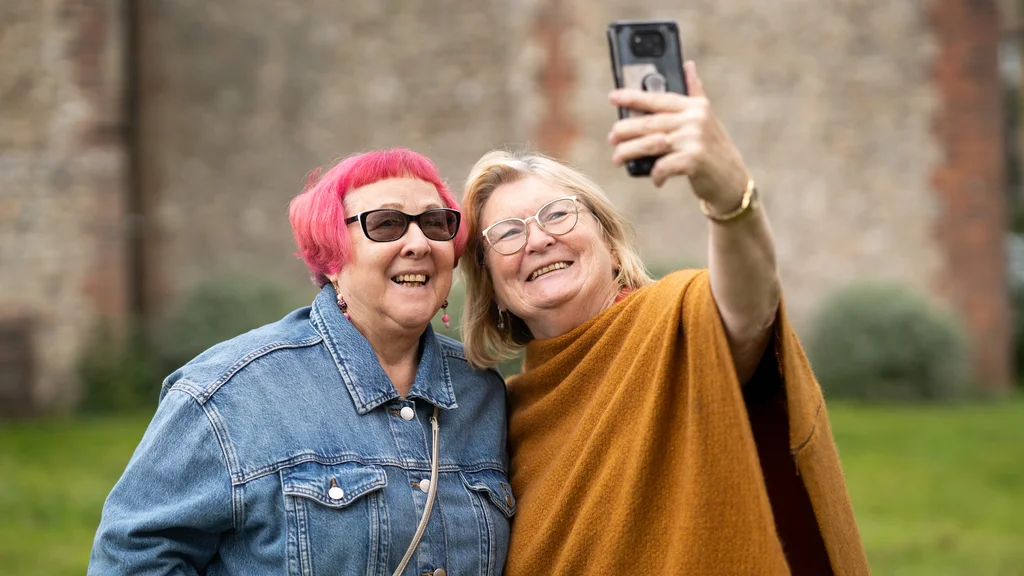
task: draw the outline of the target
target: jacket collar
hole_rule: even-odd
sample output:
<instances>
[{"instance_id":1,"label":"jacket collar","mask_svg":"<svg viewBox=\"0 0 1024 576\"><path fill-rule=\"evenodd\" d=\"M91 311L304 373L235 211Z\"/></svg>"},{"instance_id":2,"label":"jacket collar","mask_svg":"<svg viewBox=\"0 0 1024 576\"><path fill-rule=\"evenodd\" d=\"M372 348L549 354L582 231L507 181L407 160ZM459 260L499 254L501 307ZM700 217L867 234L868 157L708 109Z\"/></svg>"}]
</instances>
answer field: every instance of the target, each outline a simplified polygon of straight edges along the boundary
<instances>
[{"instance_id":1,"label":"jacket collar","mask_svg":"<svg viewBox=\"0 0 1024 576\"><path fill-rule=\"evenodd\" d=\"M314 328L321 334L359 414L364 414L385 403L400 396L381 366L374 350L369 342L342 313L337 305L336 292L331 284L325 284L312 306L310 320ZM450 409L458 408L447 362L432 327L428 324L421 340L422 353L413 386L407 398L424 400L441 408Z\"/></svg>"}]
</instances>

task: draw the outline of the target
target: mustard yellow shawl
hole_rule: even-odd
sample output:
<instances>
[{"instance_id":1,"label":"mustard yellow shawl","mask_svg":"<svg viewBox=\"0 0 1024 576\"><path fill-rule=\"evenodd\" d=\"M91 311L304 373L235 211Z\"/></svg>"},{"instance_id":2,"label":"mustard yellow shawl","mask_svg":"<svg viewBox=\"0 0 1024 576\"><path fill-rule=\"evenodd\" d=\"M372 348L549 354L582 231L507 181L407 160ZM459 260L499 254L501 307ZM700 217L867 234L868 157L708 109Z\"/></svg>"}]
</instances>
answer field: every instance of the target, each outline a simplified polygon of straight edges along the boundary
<instances>
[{"instance_id":1,"label":"mustard yellow shawl","mask_svg":"<svg viewBox=\"0 0 1024 576\"><path fill-rule=\"evenodd\" d=\"M820 391L798 341L782 310L778 314L772 348L757 375L742 389L736 377L725 332L713 300L707 271L682 271L639 290L567 334L528 345L525 374L509 379L511 482L518 499L506 572L511 576L543 574L759 575L823 573L858 576L869 572Z\"/></svg>"}]
</instances>

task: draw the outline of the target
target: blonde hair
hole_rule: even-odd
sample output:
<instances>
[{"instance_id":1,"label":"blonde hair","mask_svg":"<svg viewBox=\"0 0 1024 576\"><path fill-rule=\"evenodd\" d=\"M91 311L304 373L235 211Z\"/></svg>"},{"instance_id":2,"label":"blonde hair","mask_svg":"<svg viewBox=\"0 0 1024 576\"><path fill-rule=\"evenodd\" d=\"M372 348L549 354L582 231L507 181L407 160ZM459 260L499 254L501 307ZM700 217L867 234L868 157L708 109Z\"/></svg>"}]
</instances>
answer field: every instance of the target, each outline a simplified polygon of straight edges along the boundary
<instances>
[{"instance_id":1,"label":"blonde hair","mask_svg":"<svg viewBox=\"0 0 1024 576\"><path fill-rule=\"evenodd\" d=\"M603 236L619 265L615 280L619 286L635 289L649 284L653 281L643 265L629 222L614 206L600 187L579 171L541 154L524 151L514 152L496 150L483 155L471 170L465 185L463 208L469 233L464 257L459 267L466 283L466 297L462 323L465 356L475 367L492 367L502 360L511 358L533 338L524 321L508 311L504 311L505 329L498 329L499 314L492 279L484 261L485 252L489 247L482 235L482 215L487 202L497 187L535 176L576 196L598 220Z\"/></svg>"}]
</instances>

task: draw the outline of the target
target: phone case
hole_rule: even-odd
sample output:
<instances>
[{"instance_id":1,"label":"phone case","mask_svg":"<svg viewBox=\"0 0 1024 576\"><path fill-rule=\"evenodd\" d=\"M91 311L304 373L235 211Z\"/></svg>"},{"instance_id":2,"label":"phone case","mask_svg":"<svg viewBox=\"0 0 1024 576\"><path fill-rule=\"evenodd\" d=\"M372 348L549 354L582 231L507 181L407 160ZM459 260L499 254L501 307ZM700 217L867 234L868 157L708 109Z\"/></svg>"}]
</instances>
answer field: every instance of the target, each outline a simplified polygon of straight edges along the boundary
<instances>
[{"instance_id":1,"label":"phone case","mask_svg":"<svg viewBox=\"0 0 1024 576\"><path fill-rule=\"evenodd\" d=\"M686 95L687 91L684 73L680 38L676 22L669 20L639 20L635 21L617 21L610 23L607 30L614 82L617 88L631 88L656 91L664 90ZM658 156L653 156L626 162L627 171L632 177L648 176ZM642 114L641 112L619 108L619 118Z\"/></svg>"}]
</instances>

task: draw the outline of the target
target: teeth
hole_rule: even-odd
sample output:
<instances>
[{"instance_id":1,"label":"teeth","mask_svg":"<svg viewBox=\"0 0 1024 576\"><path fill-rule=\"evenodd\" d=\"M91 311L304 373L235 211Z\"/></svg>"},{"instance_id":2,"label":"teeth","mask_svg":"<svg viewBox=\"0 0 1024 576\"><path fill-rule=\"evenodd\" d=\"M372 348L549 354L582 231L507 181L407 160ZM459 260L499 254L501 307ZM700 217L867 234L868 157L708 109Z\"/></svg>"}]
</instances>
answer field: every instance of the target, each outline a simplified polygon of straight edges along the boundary
<instances>
[{"instance_id":1,"label":"teeth","mask_svg":"<svg viewBox=\"0 0 1024 576\"><path fill-rule=\"evenodd\" d=\"M570 264L566 262L557 262L538 270L531 274L530 279L531 281L545 274L555 270L568 268Z\"/></svg>"},{"instance_id":2,"label":"teeth","mask_svg":"<svg viewBox=\"0 0 1024 576\"><path fill-rule=\"evenodd\" d=\"M403 275L398 275L392 278L394 282L405 285L423 285L427 280L427 276L422 274L401 274Z\"/></svg>"}]
</instances>

